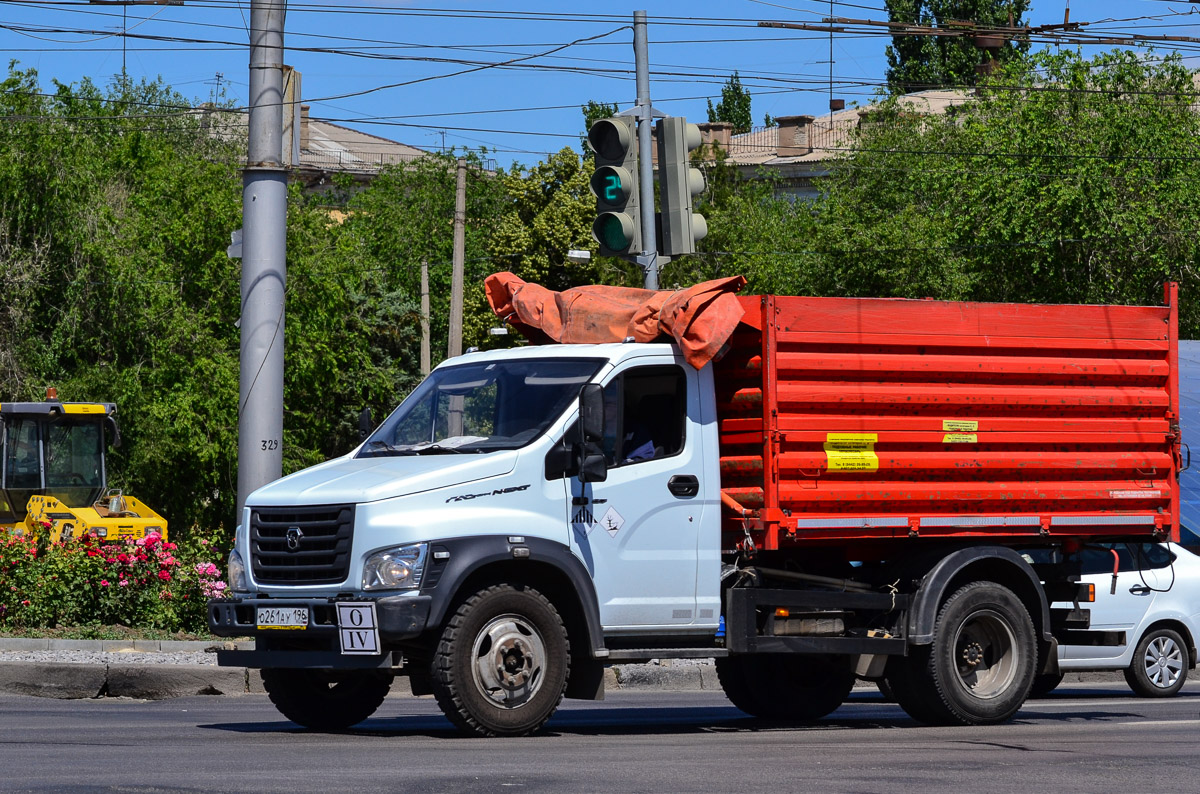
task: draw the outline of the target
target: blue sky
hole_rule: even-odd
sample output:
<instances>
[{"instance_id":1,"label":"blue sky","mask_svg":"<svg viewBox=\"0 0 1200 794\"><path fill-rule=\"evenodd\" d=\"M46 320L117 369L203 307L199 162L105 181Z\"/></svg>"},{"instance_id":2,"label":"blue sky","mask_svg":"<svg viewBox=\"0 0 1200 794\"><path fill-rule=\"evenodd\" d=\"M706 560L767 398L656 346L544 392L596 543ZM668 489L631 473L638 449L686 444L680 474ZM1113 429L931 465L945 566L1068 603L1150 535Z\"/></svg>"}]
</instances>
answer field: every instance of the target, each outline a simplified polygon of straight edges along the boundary
<instances>
[{"instance_id":1,"label":"blue sky","mask_svg":"<svg viewBox=\"0 0 1200 794\"><path fill-rule=\"evenodd\" d=\"M648 12L652 102L665 113L705 120L707 97L719 98L721 84L736 69L753 96L753 117L826 113L830 91L830 38L829 34L758 28L757 21L818 22L830 12L829 0L746 0L586 4L521 0L437 2L433 0L353 0L338 5L294 0L287 13L285 61L303 73L303 89L313 115L424 148L487 146L501 163L530 163L563 146L578 146L582 104L590 99L628 106L635 99L631 22L635 8ZM185 0L182 6L98 4L79 0L16 2L0 1L0 48L24 67L36 67L46 87L52 78L69 83L85 77L104 84L125 67L131 78L159 77L189 97L206 100L220 84L236 103L247 99L249 0ZM1157 19L1134 19L1188 11L1190 6L1154 0L1073 0L1071 21L1120 20L1092 26L1093 30L1200 36L1200 12ZM887 38L834 35L832 42L833 96L850 102L868 102L885 73ZM884 20L883 0L833 2L834 16ZM1066 0L1033 0L1028 19L1035 24L1062 22ZM537 54L514 68L491 68L455 76L445 76L480 64ZM370 90L416 80L411 85Z\"/></svg>"}]
</instances>

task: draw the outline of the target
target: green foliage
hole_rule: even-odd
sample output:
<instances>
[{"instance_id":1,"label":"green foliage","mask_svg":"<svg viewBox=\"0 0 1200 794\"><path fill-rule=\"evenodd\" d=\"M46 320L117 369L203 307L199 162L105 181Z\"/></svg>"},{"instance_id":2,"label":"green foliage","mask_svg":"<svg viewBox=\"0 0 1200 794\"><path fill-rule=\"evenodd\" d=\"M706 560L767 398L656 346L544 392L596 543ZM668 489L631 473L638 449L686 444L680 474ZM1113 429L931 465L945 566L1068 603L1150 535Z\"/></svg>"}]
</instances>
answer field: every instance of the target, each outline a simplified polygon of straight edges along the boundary
<instances>
[{"instance_id":1,"label":"green foliage","mask_svg":"<svg viewBox=\"0 0 1200 794\"><path fill-rule=\"evenodd\" d=\"M1029 67L1014 62L993 78L1004 90L989 90L950 113L925 116L909 113L901 101L887 102L874 121L863 127L854 153L834 164L822 199L813 207L817 227L801 247L820 252L822 274L816 289L823 294L925 296L1023 302L1160 303L1163 280L1181 281L1183 336L1200 333L1195 264L1200 253L1193 230L1200 221L1200 118L1194 110L1191 74L1175 56L1151 61L1117 51L1088 61L1073 53L1036 55Z\"/></svg>"},{"instance_id":2,"label":"green foliage","mask_svg":"<svg viewBox=\"0 0 1200 794\"><path fill-rule=\"evenodd\" d=\"M894 36L886 51L888 64L887 81L889 91L900 94L943 86L959 87L975 85L977 79L976 66L992 55L977 45L974 36ZM884 0L890 21L946 28L953 22L974 23L976 27L989 28L1026 24L1022 17L1030 4L1029 0ZM1006 41L993 55L999 65L1021 59L1029 47L1028 42Z\"/></svg>"},{"instance_id":3,"label":"green foliage","mask_svg":"<svg viewBox=\"0 0 1200 794\"><path fill-rule=\"evenodd\" d=\"M375 336L363 340L379 374L378 387L366 396L377 415L391 410L419 380L419 346L420 262L428 262L433 365L447 356L453 252L453 230L457 156L435 154L387 169L348 202L345 222L334 231L338 244L327 265L348 267L360 274L374 296L365 307ZM467 155L464 279L468 296L482 295L481 281L496 268L489 260L492 229L505 208L505 171L488 172L476 155ZM464 318L464 347L475 343Z\"/></svg>"},{"instance_id":4,"label":"green foliage","mask_svg":"<svg viewBox=\"0 0 1200 794\"><path fill-rule=\"evenodd\" d=\"M722 99L714 106L710 98L707 103L708 117L708 122L727 122L733 124L733 132L737 134L749 132L752 126L751 95L742 85L737 71L735 71L722 87Z\"/></svg>"},{"instance_id":5,"label":"green foliage","mask_svg":"<svg viewBox=\"0 0 1200 794\"><path fill-rule=\"evenodd\" d=\"M181 110L190 104L160 83L117 81L104 91L86 81L76 87L57 84L53 96L42 96L35 72L13 69L0 92L0 114L9 117L0 128L0 253L15 265L0 277L7 295L0 333L0 387L6 399L40 399L47 386L56 386L62 399L114 401L120 405L124 443L110 464L112 485L128 489L176 521L216 524L232 516L229 494L236 453L238 267L223 255L230 231L241 225L236 145L205 132L201 115Z\"/></svg>"}]
</instances>

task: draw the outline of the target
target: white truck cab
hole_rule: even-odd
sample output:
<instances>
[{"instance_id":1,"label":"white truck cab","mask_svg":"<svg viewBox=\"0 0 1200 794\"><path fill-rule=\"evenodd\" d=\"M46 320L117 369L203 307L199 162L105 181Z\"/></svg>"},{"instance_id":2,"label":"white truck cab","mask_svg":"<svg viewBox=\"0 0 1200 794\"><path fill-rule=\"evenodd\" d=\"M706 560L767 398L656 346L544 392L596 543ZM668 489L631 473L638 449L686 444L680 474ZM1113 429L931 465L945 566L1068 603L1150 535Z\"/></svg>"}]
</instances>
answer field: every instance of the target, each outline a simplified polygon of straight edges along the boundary
<instances>
[{"instance_id":1,"label":"white truck cab","mask_svg":"<svg viewBox=\"0 0 1200 794\"><path fill-rule=\"evenodd\" d=\"M312 723L312 670L407 668L419 691L430 677L426 670L450 619L479 594L499 585L523 596L533 591L557 616L558 627L485 621L472 646L509 635L514 651L496 658L529 674L509 680L491 674L489 663L472 662L474 677L503 705L524 699L554 651L552 634L566 632L566 649L578 673L606 658L608 643L710 644L720 622L720 489L712 366L692 369L673 345L627 343L533 347L467 354L442 364L352 453L285 477L253 492L247 501L231 558L232 597L210 607L210 627L219 634L256 636L257 651L224 654L223 662L263 667L268 687L289 718ZM590 439L580 434L581 387L592 383L593 407L605 414ZM573 680L593 680L585 696L596 696L598 674ZM581 460L590 453L591 476Z\"/></svg>"}]
</instances>

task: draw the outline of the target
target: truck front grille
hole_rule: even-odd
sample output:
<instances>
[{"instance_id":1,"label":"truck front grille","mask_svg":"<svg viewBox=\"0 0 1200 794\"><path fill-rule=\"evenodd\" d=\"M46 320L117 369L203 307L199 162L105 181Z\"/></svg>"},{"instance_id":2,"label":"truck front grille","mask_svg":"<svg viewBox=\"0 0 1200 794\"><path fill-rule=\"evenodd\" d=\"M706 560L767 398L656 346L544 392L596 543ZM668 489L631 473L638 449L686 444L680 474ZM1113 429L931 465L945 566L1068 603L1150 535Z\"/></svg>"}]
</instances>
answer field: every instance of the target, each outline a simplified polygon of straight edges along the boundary
<instances>
[{"instance_id":1,"label":"truck front grille","mask_svg":"<svg viewBox=\"0 0 1200 794\"><path fill-rule=\"evenodd\" d=\"M346 578L349 566L354 516L354 505L276 508L255 508L251 510L250 535L252 570L255 581L262 584L307 585L340 583Z\"/></svg>"}]
</instances>

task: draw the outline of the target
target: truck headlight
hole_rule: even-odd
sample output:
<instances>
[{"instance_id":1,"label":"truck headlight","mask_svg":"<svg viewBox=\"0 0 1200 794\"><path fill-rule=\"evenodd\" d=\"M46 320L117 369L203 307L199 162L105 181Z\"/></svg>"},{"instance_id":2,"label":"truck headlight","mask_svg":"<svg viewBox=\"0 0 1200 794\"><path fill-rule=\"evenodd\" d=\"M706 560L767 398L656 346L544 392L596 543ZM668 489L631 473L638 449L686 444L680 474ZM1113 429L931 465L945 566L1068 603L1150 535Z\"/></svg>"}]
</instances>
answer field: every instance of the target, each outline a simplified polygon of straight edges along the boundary
<instances>
[{"instance_id":1,"label":"truck headlight","mask_svg":"<svg viewBox=\"0 0 1200 794\"><path fill-rule=\"evenodd\" d=\"M362 588L364 591L385 589L419 589L424 568L427 551L427 543L420 543L382 550L369 556L364 563Z\"/></svg>"},{"instance_id":2,"label":"truck headlight","mask_svg":"<svg viewBox=\"0 0 1200 794\"><path fill-rule=\"evenodd\" d=\"M231 590L239 592L249 592L249 586L244 563L238 551L235 549L229 553L227 568L227 581Z\"/></svg>"}]
</instances>

